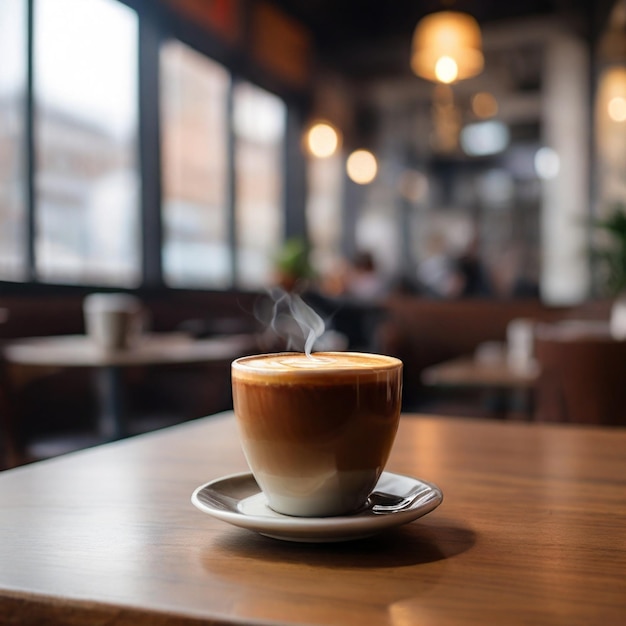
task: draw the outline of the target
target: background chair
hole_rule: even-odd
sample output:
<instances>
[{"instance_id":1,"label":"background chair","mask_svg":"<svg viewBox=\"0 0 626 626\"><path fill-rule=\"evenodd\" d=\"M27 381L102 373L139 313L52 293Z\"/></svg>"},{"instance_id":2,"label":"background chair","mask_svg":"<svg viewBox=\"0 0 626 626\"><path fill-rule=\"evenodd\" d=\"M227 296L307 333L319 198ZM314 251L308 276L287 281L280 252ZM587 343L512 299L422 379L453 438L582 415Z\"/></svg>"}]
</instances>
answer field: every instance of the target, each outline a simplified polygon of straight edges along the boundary
<instances>
[{"instance_id":1,"label":"background chair","mask_svg":"<svg viewBox=\"0 0 626 626\"><path fill-rule=\"evenodd\" d=\"M544 331L537 334L535 342L535 354L540 367L540 373L535 396L535 416L537 420L612 425L626 425L626 342L613 340L609 337L561 335L557 332Z\"/></svg>"}]
</instances>

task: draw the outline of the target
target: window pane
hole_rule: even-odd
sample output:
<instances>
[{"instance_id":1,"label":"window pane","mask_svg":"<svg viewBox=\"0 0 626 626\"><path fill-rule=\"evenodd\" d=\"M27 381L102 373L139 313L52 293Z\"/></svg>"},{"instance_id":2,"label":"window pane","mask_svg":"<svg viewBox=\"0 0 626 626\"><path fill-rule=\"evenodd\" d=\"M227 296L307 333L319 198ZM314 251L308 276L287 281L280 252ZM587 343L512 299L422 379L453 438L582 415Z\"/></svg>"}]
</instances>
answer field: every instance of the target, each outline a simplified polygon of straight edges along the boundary
<instances>
[{"instance_id":1,"label":"window pane","mask_svg":"<svg viewBox=\"0 0 626 626\"><path fill-rule=\"evenodd\" d=\"M238 256L238 286L254 288L270 285L274 277L273 260L283 240L283 213L282 200L284 168L283 155L286 121L286 106L278 97L248 83L241 83L236 86L234 93L234 127L236 138L235 152L237 252Z\"/></svg>"},{"instance_id":2,"label":"window pane","mask_svg":"<svg viewBox=\"0 0 626 626\"><path fill-rule=\"evenodd\" d=\"M232 284L231 257L228 229L227 142L227 101L230 79L228 72L224 68L179 42L170 41L161 49L161 89L163 169L164 274L166 282L175 286L218 287Z\"/></svg>"},{"instance_id":3,"label":"window pane","mask_svg":"<svg viewBox=\"0 0 626 626\"><path fill-rule=\"evenodd\" d=\"M126 285L137 284L140 278L139 181L136 158L137 146L137 64L138 26L135 12L115 0L36 0L34 22L34 82L36 113L36 249L37 269L42 279L63 282Z\"/></svg>"},{"instance_id":4,"label":"window pane","mask_svg":"<svg viewBox=\"0 0 626 626\"><path fill-rule=\"evenodd\" d=\"M24 106L26 75L26 2L22 0L3 0L0 4L0 279L9 280L23 279L25 275L25 230L26 218L24 188Z\"/></svg>"}]
</instances>

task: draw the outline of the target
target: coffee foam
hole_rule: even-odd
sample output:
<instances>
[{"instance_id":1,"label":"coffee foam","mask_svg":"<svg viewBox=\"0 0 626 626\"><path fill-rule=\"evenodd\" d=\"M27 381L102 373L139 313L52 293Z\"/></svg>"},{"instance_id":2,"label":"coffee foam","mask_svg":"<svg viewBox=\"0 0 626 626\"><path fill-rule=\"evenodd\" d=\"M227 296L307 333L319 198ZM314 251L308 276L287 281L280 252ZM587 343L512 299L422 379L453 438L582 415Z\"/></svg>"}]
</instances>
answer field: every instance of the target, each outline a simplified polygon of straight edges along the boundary
<instances>
[{"instance_id":1,"label":"coffee foam","mask_svg":"<svg viewBox=\"0 0 626 626\"><path fill-rule=\"evenodd\" d=\"M326 377L331 373L336 377L341 378L345 375L371 375L375 377L378 373L391 371L401 366L401 361L393 357L364 353L342 352L319 352L308 355L301 353L278 353L246 357L236 360L233 364L233 376L241 380L259 380L265 377L287 381L292 378L311 377Z\"/></svg>"}]
</instances>

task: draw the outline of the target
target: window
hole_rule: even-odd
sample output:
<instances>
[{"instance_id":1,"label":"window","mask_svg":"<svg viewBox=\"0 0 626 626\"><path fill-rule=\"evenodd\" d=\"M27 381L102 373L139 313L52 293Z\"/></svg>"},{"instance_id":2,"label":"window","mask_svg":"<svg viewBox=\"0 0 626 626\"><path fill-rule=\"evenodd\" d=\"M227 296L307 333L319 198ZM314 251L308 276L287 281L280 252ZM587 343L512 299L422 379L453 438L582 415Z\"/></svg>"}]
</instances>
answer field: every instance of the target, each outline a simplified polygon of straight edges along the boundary
<instances>
[{"instance_id":1,"label":"window","mask_svg":"<svg viewBox=\"0 0 626 626\"><path fill-rule=\"evenodd\" d=\"M233 121L236 140L235 146L236 198L235 214L236 218L238 286L250 288L268 286L274 278L274 259L283 239L284 215L282 198L284 163L283 157L286 127L286 106L279 98L247 82L240 82L235 87L233 97Z\"/></svg>"},{"instance_id":2,"label":"window","mask_svg":"<svg viewBox=\"0 0 626 626\"><path fill-rule=\"evenodd\" d=\"M236 287L256 289L270 284L274 277L274 259L285 233L284 203L287 106L282 99L244 80L245 64L237 76L210 56L225 57L232 51L183 20L162 20L164 8L129 0L0 0L0 281L119 287L160 286L219 289Z\"/></svg>"},{"instance_id":3,"label":"window","mask_svg":"<svg viewBox=\"0 0 626 626\"><path fill-rule=\"evenodd\" d=\"M140 277L139 189L137 163L137 64L138 26L136 13L115 0L36 0L34 18L34 80L36 169L35 173L36 217L35 250L38 276L43 280L56 282L137 285Z\"/></svg>"},{"instance_id":4,"label":"window","mask_svg":"<svg viewBox=\"0 0 626 626\"><path fill-rule=\"evenodd\" d=\"M164 274L167 283L174 286L226 287L232 283L232 267L229 228L227 104L230 86L229 73L221 66L177 41L170 41L163 46L160 53L161 73L162 149L163 172Z\"/></svg>"},{"instance_id":5,"label":"window","mask_svg":"<svg viewBox=\"0 0 626 626\"><path fill-rule=\"evenodd\" d=\"M27 43L26 38L26 2L22 0L4 0L0 4L0 205L0 279L11 280L23 280L26 274L26 259L25 252L26 230L25 171L25 132L26 62Z\"/></svg>"},{"instance_id":6,"label":"window","mask_svg":"<svg viewBox=\"0 0 626 626\"><path fill-rule=\"evenodd\" d=\"M283 161L286 124L286 107L281 99L248 82L231 83L231 77L226 69L178 41L169 41L160 49L161 80L164 252L165 281L173 286L224 287L234 285L245 288L256 288L269 285L274 277L274 258L283 238ZM234 173L229 172L228 128L234 132ZM229 181L232 174L235 185L234 199L229 197ZM232 112L228 105L232 86ZM230 227L232 217L234 211L234 233Z\"/></svg>"}]
</instances>

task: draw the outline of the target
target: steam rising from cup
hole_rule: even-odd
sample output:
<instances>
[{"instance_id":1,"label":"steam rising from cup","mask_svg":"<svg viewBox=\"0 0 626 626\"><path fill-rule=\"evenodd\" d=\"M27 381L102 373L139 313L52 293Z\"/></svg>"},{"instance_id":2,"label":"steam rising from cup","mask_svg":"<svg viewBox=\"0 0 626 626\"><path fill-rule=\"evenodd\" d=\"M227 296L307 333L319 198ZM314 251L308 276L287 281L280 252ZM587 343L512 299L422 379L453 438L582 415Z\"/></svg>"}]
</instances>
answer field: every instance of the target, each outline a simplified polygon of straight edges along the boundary
<instances>
[{"instance_id":1,"label":"steam rising from cup","mask_svg":"<svg viewBox=\"0 0 626 626\"><path fill-rule=\"evenodd\" d=\"M278 336L287 341L287 350L302 350L310 357L315 343L325 332L325 322L299 295L287 292L279 288L274 288L269 292L270 300L260 301L256 308L256 315L259 320L273 330Z\"/></svg>"}]
</instances>

